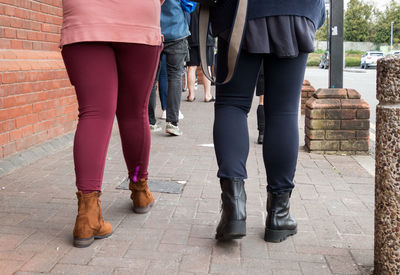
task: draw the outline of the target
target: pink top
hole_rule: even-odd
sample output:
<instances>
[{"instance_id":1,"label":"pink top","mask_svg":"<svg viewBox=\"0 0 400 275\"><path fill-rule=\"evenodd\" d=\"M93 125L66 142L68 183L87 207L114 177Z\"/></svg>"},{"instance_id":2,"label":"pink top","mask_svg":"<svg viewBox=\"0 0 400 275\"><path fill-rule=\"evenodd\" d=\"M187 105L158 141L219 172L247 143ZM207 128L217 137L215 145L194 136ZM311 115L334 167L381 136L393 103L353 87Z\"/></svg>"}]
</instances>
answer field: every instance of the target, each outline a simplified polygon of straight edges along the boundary
<instances>
[{"instance_id":1,"label":"pink top","mask_svg":"<svg viewBox=\"0 0 400 275\"><path fill-rule=\"evenodd\" d=\"M160 22L161 5L160 0L63 0L63 23L61 31L61 39L60 46L77 42L90 41L125 42L152 45L160 45L162 41Z\"/></svg>"}]
</instances>

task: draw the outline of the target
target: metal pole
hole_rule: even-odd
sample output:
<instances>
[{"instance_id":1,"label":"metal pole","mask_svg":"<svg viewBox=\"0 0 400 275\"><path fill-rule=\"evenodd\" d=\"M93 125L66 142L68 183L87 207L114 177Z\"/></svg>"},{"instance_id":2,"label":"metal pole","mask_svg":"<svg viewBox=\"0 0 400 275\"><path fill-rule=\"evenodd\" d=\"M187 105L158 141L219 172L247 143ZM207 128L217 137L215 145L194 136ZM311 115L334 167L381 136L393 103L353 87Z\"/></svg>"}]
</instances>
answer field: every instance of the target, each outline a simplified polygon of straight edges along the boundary
<instances>
[{"instance_id":1,"label":"metal pole","mask_svg":"<svg viewBox=\"0 0 400 275\"><path fill-rule=\"evenodd\" d=\"M394 22L391 22L391 36L390 47L392 51L393 49L393 36Z\"/></svg>"},{"instance_id":2,"label":"metal pole","mask_svg":"<svg viewBox=\"0 0 400 275\"><path fill-rule=\"evenodd\" d=\"M329 11L327 8L326 12L327 20L326 30L327 34L327 50L328 52L330 47L329 46L330 30L330 26L329 15Z\"/></svg>"},{"instance_id":3,"label":"metal pole","mask_svg":"<svg viewBox=\"0 0 400 275\"><path fill-rule=\"evenodd\" d=\"M344 58L344 0L330 0L330 47L329 51L330 55L329 78L329 88L343 88L343 80Z\"/></svg>"}]
</instances>

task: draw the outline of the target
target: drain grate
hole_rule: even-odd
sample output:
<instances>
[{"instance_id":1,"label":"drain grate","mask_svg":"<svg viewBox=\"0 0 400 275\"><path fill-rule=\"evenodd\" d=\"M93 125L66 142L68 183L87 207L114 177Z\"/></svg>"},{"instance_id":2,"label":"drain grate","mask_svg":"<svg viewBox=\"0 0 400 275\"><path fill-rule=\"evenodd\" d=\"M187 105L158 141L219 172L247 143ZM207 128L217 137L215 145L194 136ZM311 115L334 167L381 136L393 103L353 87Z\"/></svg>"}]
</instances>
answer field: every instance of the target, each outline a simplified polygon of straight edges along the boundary
<instances>
[{"instance_id":1,"label":"drain grate","mask_svg":"<svg viewBox=\"0 0 400 275\"><path fill-rule=\"evenodd\" d=\"M178 194L182 193L182 191L186 183L186 181L179 181L159 180L149 179L148 182L149 187L152 192ZM129 190L129 178L126 178L120 185L116 187L116 189Z\"/></svg>"}]
</instances>

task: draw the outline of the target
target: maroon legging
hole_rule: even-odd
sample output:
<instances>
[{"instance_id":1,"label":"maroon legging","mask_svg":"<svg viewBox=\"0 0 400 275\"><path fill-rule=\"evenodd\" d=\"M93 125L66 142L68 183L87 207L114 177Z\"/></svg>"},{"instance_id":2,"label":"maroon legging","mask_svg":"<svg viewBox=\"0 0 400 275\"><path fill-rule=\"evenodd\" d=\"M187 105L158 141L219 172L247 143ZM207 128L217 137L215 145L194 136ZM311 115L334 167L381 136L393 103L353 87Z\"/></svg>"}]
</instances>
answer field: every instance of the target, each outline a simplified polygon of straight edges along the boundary
<instances>
[{"instance_id":1,"label":"maroon legging","mask_svg":"<svg viewBox=\"0 0 400 275\"><path fill-rule=\"evenodd\" d=\"M84 192L100 191L102 182L106 155L115 116L117 116L123 151L130 178L135 181L147 177L150 146L150 135L148 113L148 107L149 97L153 83L160 54L161 46L152 46L132 43L87 42L67 45L63 47L62 54L71 83L75 86L79 107L79 119L74 142L74 157L77 189Z\"/></svg>"}]
</instances>

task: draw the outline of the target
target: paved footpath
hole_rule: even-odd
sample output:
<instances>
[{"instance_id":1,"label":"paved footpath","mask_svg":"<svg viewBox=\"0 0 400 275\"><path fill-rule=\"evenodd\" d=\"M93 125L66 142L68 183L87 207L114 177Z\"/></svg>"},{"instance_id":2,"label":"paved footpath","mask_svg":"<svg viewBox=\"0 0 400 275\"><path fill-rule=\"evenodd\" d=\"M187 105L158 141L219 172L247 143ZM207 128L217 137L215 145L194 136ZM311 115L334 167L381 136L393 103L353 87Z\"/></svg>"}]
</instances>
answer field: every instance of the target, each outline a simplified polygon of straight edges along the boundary
<instances>
[{"instance_id":1,"label":"paved footpath","mask_svg":"<svg viewBox=\"0 0 400 275\"><path fill-rule=\"evenodd\" d=\"M256 144L257 133L254 107L249 116L251 147L248 162L249 178L246 182L248 219L247 224L248 235L241 240L218 244L214 239L215 230L220 214L220 190L216 175L216 162L212 142L213 104L204 103L199 89L196 102L190 103L183 101L181 109L186 118L180 123L184 135L180 137L170 137L161 132L153 133L149 174L152 179L183 180L188 181L182 194L155 193L156 205L150 213L143 215L134 214L131 209L130 191L115 189L125 178L126 171L117 130L113 135L108 153L104 180L102 202L105 220L111 221L115 233L108 239L96 241L90 248L80 249L72 247L72 232L77 208L71 146L30 164L0 178L0 274L40 274L208 274L303 274L307 275L342 274L368 274L373 264L373 238L374 178L350 156L326 156L310 154L300 150L291 210L299 225L299 233L280 244L265 243L263 239L265 215L266 185L261 146Z\"/></svg>"}]
</instances>

